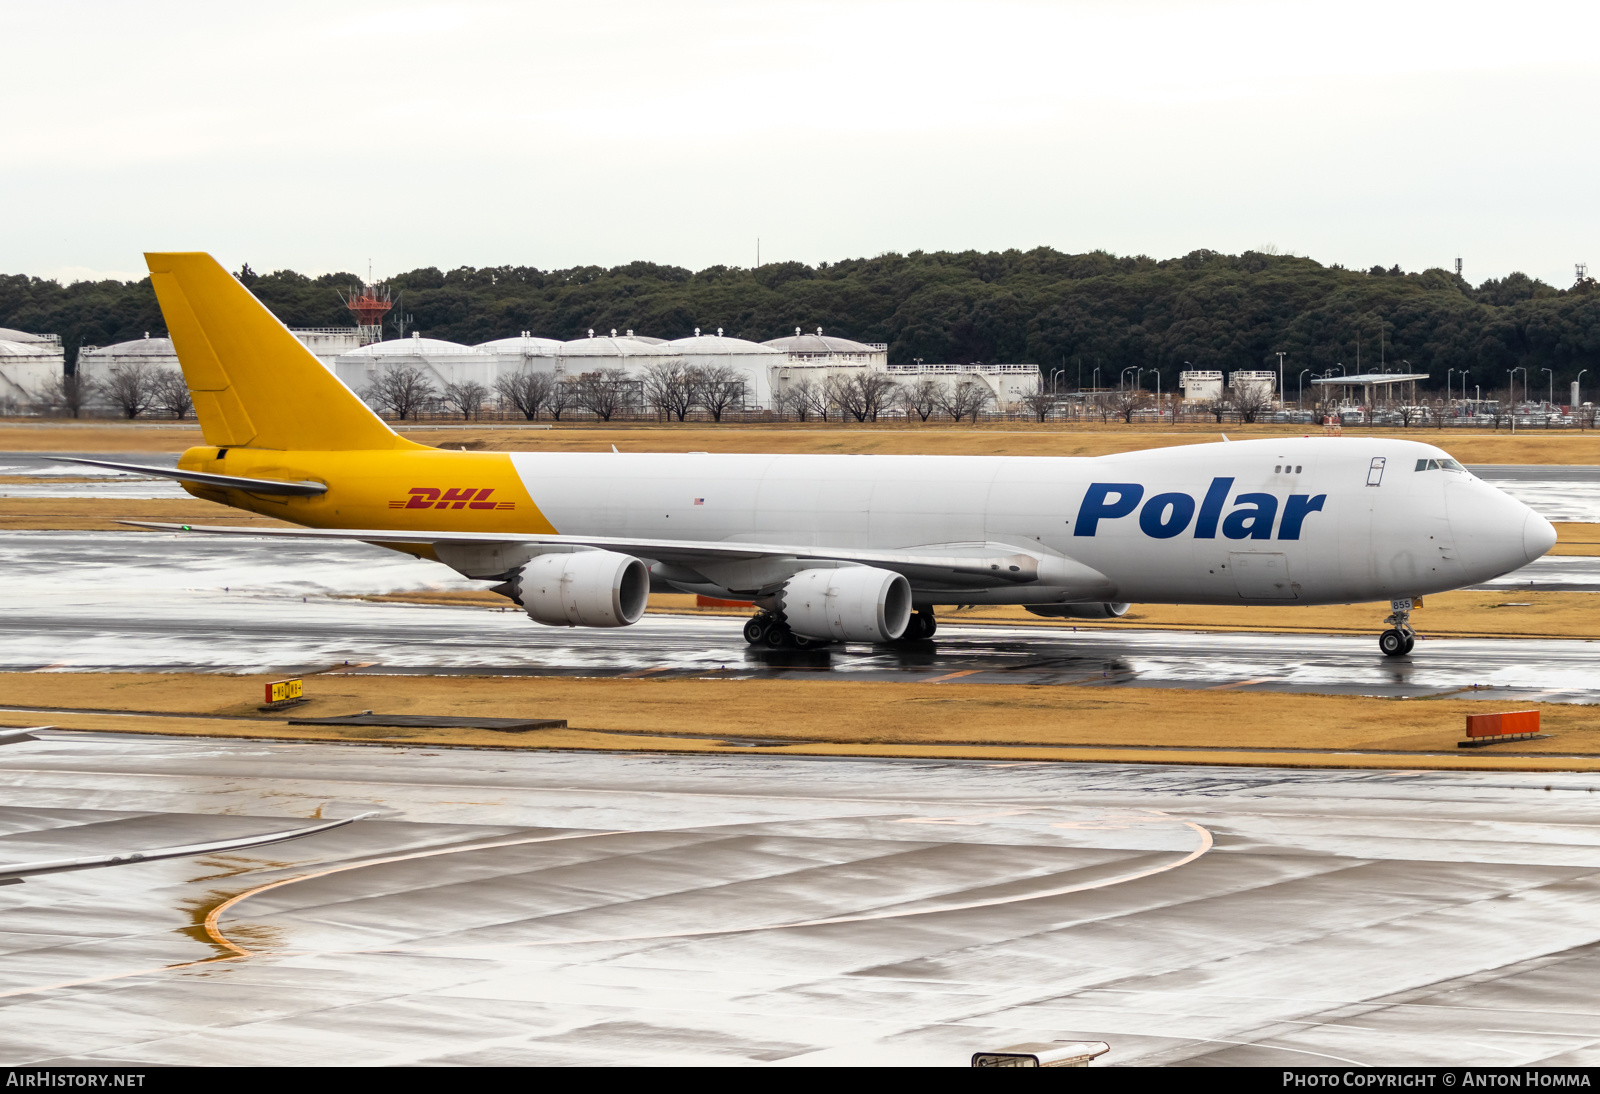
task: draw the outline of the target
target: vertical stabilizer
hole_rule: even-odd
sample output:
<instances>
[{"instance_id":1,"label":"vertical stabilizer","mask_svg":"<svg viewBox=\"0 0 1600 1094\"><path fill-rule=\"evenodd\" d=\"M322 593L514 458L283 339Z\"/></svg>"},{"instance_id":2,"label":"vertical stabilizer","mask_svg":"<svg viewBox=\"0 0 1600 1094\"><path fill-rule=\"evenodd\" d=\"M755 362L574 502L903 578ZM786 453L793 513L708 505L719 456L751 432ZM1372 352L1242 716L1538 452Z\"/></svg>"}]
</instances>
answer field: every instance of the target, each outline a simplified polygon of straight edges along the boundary
<instances>
[{"instance_id":1,"label":"vertical stabilizer","mask_svg":"<svg viewBox=\"0 0 1600 1094\"><path fill-rule=\"evenodd\" d=\"M323 366L297 338L231 274L206 253L149 253L145 260L207 443L220 447L251 447L290 450L361 450L423 447L399 437L380 418Z\"/></svg>"}]
</instances>

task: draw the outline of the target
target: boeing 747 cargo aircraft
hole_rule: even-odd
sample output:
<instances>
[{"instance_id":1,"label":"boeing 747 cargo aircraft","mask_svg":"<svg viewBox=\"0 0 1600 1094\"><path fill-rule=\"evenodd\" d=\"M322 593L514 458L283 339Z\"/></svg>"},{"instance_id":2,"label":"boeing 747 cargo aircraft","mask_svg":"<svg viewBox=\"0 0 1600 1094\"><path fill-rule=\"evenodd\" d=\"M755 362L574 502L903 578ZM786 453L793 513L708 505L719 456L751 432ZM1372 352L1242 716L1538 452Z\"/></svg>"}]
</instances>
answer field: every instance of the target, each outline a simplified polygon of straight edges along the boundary
<instances>
[{"instance_id":1,"label":"boeing 747 cargo aircraft","mask_svg":"<svg viewBox=\"0 0 1600 1094\"><path fill-rule=\"evenodd\" d=\"M1482 582L1525 565L1555 545L1553 525L1428 444L1389 438L1288 437L1172 447L1090 458L953 456L514 453L443 451L401 438L309 353L249 291L206 253L147 254L153 283L194 401L205 443L184 452L176 469L104 464L176 479L194 496L293 522L299 530L143 524L182 532L360 539L441 563L470 578L489 581L539 624L618 628L639 620L651 590L696 593L754 603L745 638L778 648L805 648L833 642L889 643L929 639L939 606L1009 604L1049 617L1116 618L1134 601L1206 605L1390 602L1379 644L1385 656L1409 654L1415 638L1408 616L1415 598Z\"/></svg>"}]
</instances>

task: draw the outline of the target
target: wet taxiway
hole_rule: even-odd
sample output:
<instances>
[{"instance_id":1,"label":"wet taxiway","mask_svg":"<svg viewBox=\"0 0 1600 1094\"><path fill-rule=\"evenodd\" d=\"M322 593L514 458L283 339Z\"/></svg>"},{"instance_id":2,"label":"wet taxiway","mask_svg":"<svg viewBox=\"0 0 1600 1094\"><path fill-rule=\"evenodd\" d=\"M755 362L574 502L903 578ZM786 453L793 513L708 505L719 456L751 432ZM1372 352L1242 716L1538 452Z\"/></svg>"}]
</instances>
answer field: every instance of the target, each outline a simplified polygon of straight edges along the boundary
<instances>
[{"instance_id":1,"label":"wet taxiway","mask_svg":"<svg viewBox=\"0 0 1600 1094\"><path fill-rule=\"evenodd\" d=\"M814 654L753 650L741 639L739 618L650 615L633 627L602 631L541 627L516 610L425 606L333 598L337 595L407 589L476 587L440 566L361 544L94 532L0 533L10 584L0 623L0 671L311 671L348 662L369 673L472 673L596 676L631 675L808 678L823 674L886 680L957 678L964 683L1069 684L1126 687L1217 687L1414 697L1458 693L1472 698L1600 702L1592 642L1568 640L1437 639L1424 641L1409 658L1383 659L1372 637L1250 634L960 624L947 616L935 641L906 648L842 644ZM1591 565L1593 559L1543 559L1537 566Z\"/></svg>"},{"instance_id":2,"label":"wet taxiway","mask_svg":"<svg viewBox=\"0 0 1600 1094\"><path fill-rule=\"evenodd\" d=\"M38 878L0 889L0 1053L11 1065L50 1064L912 1064L961 1066L973 1050L1048 1039L1105 1039L1111 1064L1599 1064L1600 850L1594 776L1271 770L1236 768L494 752L47 733L43 741L0 748L0 862L273 830L293 818L380 811L379 818L271 848Z\"/></svg>"}]
</instances>

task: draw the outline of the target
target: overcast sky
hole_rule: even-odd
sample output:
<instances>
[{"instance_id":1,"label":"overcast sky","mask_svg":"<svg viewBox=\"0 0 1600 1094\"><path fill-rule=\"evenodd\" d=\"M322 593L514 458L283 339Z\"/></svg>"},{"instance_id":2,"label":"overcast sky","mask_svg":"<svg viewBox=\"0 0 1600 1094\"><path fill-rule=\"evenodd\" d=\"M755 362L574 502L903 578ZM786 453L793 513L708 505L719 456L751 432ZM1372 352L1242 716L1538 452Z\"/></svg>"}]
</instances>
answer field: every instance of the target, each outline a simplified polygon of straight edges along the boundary
<instances>
[{"instance_id":1,"label":"overcast sky","mask_svg":"<svg viewBox=\"0 0 1600 1094\"><path fill-rule=\"evenodd\" d=\"M0 9L7 73L0 91L0 270L56 277L143 276L143 250L208 249L232 268L374 271L380 276L420 266L617 264L638 258L690 267L751 264L790 259L812 263L897 251L1050 247L1170 257L1201 247L1230 252L1267 245L1350 266L1446 267L1460 254L1472 282L1518 270L1566 287L1576 261L1600 261L1594 188L1598 5L1569 3L1251 2L626 2L145 3L5 0Z\"/></svg>"}]
</instances>

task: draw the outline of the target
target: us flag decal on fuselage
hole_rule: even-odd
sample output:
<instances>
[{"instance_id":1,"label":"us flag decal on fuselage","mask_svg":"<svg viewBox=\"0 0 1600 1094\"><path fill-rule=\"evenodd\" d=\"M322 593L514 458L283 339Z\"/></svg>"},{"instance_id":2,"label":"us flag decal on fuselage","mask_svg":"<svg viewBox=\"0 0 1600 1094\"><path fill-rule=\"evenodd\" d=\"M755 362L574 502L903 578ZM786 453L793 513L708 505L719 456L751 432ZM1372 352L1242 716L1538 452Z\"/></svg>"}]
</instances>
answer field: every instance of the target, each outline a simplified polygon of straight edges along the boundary
<instances>
[{"instance_id":1,"label":"us flag decal on fuselage","mask_svg":"<svg viewBox=\"0 0 1600 1094\"><path fill-rule=\"evenodd\" d=\"M494 488L411 488L409 500L392 500L388 503L390 508L421 509L446 509L505 510L514 509L515 502L498 502L489 500Z\"/></svg>"}]
</instances>

